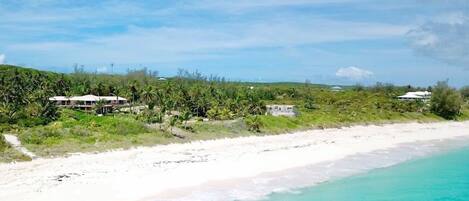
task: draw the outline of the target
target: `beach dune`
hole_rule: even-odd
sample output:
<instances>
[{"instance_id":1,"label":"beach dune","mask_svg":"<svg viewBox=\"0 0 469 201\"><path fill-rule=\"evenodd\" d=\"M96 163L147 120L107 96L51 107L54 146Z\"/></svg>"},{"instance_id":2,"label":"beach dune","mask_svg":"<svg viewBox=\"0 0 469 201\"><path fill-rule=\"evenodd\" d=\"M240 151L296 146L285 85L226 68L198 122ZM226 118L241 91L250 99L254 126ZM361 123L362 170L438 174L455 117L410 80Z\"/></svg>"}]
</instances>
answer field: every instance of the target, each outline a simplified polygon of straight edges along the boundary
<instances>
[{"instance_id":1,"label":"beach dune","mask_svg":"<svg viewBox=\"0 0 469 201\"><path fill-rule=\"evenodd\" d=\"M259 175L284 171L290 169L331 161L338 161L349 156L393 148L406 143L417 143L435 140L446 140L469 136L469 122L441 122L437 123L408 123L383 125L357 126L338 129L312 130L274 136L248 137L195 142L184 144L176 144L146 147L92 154L78 154L63 158L37 159L30 162L0 164L0 201L64 201L92 201L185 200L211 200L209 191L206 197L190 198L192 190L202 191L210 186L219 185L231 188L231 194L226 196L231 199L249 199L254 197L240 193L236 194L235 187L242 184L243 178L254 178ZM255 181L261 183L267 181Z\"/></svg>"}]
</instances>

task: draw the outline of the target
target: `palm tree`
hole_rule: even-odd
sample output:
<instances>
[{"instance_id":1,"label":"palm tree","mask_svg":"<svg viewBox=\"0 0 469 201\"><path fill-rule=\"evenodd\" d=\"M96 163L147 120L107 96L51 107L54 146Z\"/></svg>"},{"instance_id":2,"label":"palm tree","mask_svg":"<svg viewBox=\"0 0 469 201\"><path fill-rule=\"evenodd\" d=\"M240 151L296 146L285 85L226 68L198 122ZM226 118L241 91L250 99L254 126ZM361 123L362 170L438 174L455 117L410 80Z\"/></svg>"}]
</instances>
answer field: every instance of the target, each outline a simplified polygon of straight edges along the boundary
<instances>
[{"instance_id":1,"label":"palm tree","mask_svg":"<svg viewBox=\"0 0 469 201\"><path fill-rule=\"evenodd\" d=\"M181 113L180 118L184 123L184 128L187 128L187 121L190 120L191 116L192 118L192 113L189 111L187 110L185 110Z\"/></svg>"},{"instance_id":2,"label":"palm tree","mask_svg":"<svg viewBox=\"0 0 469 201\"><path fill-rule=\"evenodd\" d=\"M152 110L155 104L154 103L155 99L157 95L157 94L153 87L151 85L144 88L144 89L141 94L141 97L145 104L147 104L150 110Z\"/></svg>"},{"instance_id":3,"label":"palm tree","mask_svg":"<svg viewBox=\"0 0 469 201\"><path fill-rule=\"evenodd\" d=\"M171 134L173 134L173 127L178 123L179 119L177 116L171 116L168 123L169 123L170 131Z\"/></svg>"},{"instance_id":4,"label":"palm tree","mask_svg":"<svg viewBox=\"0 0 469 201\"><path fill-rule=\"evenodd\" d=\"M133 82L132 84L131 82L129 89L131 97L131 101L130 108L131 113L133 113L133 106L134 104L138 99L139 98L138 93L137 86L135 82Z\"/></svg>"},{"instance_id":5,"label":"palm tree","mask_svg":"<svg viewBox=\"0 0 469 201\"><path fill-rule=\"evenodd\" d=\"M97 101L94 107L97 113L100 114L104 114L105 110L104 112L104 107L106 103L107 102L103 99L101 99Z\"/></svg>"}]
</instances>

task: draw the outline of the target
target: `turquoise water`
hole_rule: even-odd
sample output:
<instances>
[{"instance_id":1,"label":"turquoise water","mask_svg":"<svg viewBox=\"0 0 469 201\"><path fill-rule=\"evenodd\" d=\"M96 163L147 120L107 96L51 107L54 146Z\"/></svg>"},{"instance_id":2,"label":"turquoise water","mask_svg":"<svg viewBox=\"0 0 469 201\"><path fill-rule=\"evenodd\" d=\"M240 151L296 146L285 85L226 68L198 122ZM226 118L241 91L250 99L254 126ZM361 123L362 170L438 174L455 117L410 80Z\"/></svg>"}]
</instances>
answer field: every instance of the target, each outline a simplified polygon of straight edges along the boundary
<instances>
[{"instance_id":1,"label":"turquoise water","mask_svg":"<svg viewBox=\"0 0 469 201\"><path fill-rule=\"evenodd\" d=\"M321 184L310 188L301 189L296 193L286 193L272 194L266 201L469 201L469 147L422 159L412 161L388 168L374 170L367 173Z\"/></svg>"}]
</instances>

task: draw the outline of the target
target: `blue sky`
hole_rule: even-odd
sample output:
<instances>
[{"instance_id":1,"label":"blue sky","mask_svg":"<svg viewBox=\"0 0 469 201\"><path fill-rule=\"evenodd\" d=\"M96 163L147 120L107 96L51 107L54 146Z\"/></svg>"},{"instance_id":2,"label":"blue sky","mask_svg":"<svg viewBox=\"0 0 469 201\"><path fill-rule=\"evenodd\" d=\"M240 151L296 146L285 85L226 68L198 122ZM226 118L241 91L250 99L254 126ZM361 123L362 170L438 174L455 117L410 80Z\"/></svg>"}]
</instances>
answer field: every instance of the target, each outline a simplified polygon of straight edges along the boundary
<instances>
[{"instance_id":1,"label":"blue sky","mask_svg":"<svg viewBox=\"0 0 469 201\"><path fill-rule=\"evenodd\" d=\"M409 84L422 86L433 85L436 81L448 79L453 86L469 85L469 0L271 0L242 0L158 1L154 0L114 1L64 0L0 0L0 63L5 63L30 66L35 68L69 73L75 64L83 65L88 71L111 72L110 64L114 63L113 72L124 72L129 68L147 67L159 71L161 75L174 75L178 68L200 71L205 74L215 74L233 80L256 81L295 81L302 82L307 79L314 83L339 84L372 84L379 81L402 85Z\"/></svg>"}]
</instances>

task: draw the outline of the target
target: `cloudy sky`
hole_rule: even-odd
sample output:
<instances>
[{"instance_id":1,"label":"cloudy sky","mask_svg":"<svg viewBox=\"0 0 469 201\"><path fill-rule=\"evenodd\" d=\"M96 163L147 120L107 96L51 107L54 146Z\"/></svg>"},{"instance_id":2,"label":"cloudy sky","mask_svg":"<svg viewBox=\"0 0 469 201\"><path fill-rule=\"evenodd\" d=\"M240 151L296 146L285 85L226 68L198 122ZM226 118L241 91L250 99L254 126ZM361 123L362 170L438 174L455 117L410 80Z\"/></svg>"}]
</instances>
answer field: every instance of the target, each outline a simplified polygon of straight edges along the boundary
<instances>
[{"instance_id":1,"label":"cloudy sky","mask_svg":"<svg viewBox=\"0 0 469 201\"><path fill-rule=\"evenodd\" d=\"M0 0L0 63L15 64L62 72L70 72L75 64L82 65L89 71L108 72L124 72L129 68L149 67L163 75L173 75L181 68L222 76L232 80L259 81L303 81L307 79L314 83L343 84L386 82L403 85L408 84L424 86L430 85L439 80L448 79L453 86L469 85L469 0L244 0L159 0L98 1L84 0Z\"/></svg>"}]
</instances>

